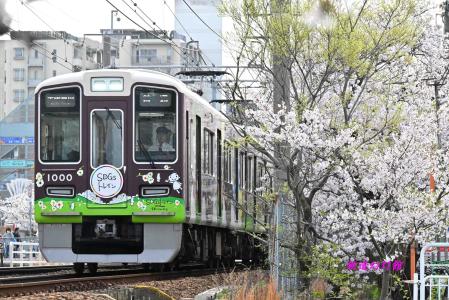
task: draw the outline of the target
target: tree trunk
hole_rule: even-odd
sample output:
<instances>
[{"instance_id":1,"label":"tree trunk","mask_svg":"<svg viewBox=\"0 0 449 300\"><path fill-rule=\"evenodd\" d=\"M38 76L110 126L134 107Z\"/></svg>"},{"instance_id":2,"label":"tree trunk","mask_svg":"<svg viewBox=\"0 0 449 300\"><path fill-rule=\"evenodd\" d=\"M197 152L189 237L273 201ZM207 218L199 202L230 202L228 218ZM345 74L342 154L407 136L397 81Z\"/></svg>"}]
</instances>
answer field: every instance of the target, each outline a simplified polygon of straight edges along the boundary
<instances>
[{"instance_id":1,"label":"tree trunk","mask_svg":"<svg viewBox=\"0 0 449 300\"><path fill-rule=\"evenodd\" d=\"M390 286L390 270L384 270L382 277L381 295L380 298L381 300L385 300L389 299L387 297L389 292Z\"/></svg>"}]
</instances>

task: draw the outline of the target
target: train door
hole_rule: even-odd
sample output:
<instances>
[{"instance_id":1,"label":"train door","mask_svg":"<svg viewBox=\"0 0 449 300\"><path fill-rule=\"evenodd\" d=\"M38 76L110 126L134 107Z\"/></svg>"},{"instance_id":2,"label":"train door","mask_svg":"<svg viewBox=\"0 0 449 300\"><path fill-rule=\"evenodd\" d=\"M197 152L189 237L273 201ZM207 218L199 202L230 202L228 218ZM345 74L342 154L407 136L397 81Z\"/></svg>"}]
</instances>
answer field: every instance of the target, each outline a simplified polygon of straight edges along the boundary
<instances>
[{"instance_id":1,"label":"train door","mask_svg":"<svg viewBox=\"0 0 449 300\"><path fill-rule=\"evenodd\" d=\"M89 148L88 177L91 190L97 197L93 201L89 201L89 207L126 208L127 204L126 198L127 190L126 170L129 163L127 159L130 156L125 145L129 145L127 138L127 106L125 101L115 101L92 101L88 103L89 137Z\"/></svg>"}]
</instances>

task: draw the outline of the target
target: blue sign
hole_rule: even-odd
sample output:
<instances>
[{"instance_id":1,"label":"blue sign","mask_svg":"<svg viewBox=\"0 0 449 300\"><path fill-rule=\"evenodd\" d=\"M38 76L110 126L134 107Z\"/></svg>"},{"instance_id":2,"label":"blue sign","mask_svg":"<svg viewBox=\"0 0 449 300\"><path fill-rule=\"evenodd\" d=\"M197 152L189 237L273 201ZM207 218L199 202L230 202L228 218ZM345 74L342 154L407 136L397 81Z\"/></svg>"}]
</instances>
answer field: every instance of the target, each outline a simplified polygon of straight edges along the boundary
<instances>
[{"instance_id":1,"label":"blue sign","mask_svg":"<svg viewBox=\"0 0 449 300\"><path fill-rule=\"evenodd\" d=\"M9 159L5 160L0 160L0 168L32 168L34 165L34 161L32 160L18 160Z\"/></svg>"},{"instance_id":2,"label":"blue sign","mask_svg":"<svg viewBox=\"0 0 449 300\"><path fill-rule=\"evenodd\" d=\"M14 145L21 144L34 144L34 137L1 137L0 135L0 144L16 144Z\"/></svg>"}]
</instances>

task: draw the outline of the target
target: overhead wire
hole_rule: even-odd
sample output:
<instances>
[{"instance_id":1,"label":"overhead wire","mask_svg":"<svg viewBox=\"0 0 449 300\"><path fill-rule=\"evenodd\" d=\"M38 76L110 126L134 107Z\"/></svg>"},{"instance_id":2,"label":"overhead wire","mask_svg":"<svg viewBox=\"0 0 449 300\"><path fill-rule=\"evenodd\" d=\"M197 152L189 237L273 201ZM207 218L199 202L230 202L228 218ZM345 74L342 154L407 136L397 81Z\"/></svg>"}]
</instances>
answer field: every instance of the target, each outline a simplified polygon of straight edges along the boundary
<instances>
[{"instance_id":1,"label":"overhead wire","mask_svg":"<svg viewBox=\"0 0 449 300\"><path fill-rule=\"evenodd\" d=\"M16 40L27 46L27 43L24 41L19 39L15 39L9 32L6 34L10 36L12 40ZM44 56L48 59L53 60L51 56L50 58L46 53L42 52L35 48L34 50L35 50L39 53ZM69 70L73 72L73 69L72 69L61 63L56 60L54 62ZM44 49L45 50L43 51L50 52L38 44L33 42L30 42L34 45ZM73 66L75 66L69 62L65 61L65 62Z\"/></svg>"},{"instance_id":2,"label":"overhead wire","mask_svg":"<svg viewBox=\"0 0 449 300\"><path fill-rule=\"evenodd\" d=\"M210 30L224 42L226 43L226 40L211 27L200 17L192 7L188 4L186 0L182 0L193 14Z\"/></svg>"},{"instance_id":3,"label":"overhead wire","mask_svg":"<svg viewBox=\"0 0 449 300\"><path fill-rule=\"evenodd\" d=\"M163 0L163 2L165 5L169 10L174 17L177 22L178 22L185 32L190 38L193 41L194 40L192 36L189 33L182 23L176 15L171 9L166 2L166 0Z\"/></svg>"},{"instance_id":4,"label":"overhead wire","mask_svg":"<svg viewBox=\"0 0 449 300\"><path fill-rule=\"evenodd\" d=\"M61 39L66 40L66 38L60 33L56 30L43 19L26 3L22 0L17 0L26 8L36 17L48 27L54 32L58 33L59 34Z\"/></svg>"},{"instance_id":5,"label":"overhead wire","mask_svg":"<svg viewBox=\"0 0 449 300\"><path fill-rule=\"evenodd\" d=\"M33 42L35 41L31 41L29 42L36 46L40 48L49 53L57 58L58 58L69 64L73 67L75 66L66 59L68 58L63 58L55 53L53 53L48 50L41 45L37 43ZM19 39L15 39L9 32L7 33L11 38L11 39L20 41L23 41ZM8 31L17 31L10 27L6 27L10 30Z\"/></svg>"},{"instance_id":6,"label":"overhead wire","mask_svg":"<svg viewBox=\"0 0 449 300\"><path fill-rule=\"evenodd\" d=\"M180 25L186 34L187 34L191 41L195 41L194 40L192 36L185 27L181 21L176 15L167 3L166 0L163 0L163 3L168 9L175 19ZM215 66L215 65L213 61L206 55L206 53L200 50L199 54L201 57L201 58L206 65L208 64L204 58L206 58L214 68Z\"/></svg>"},{"instance_id":7,"label":"overhead wire","mask_svg":"<svg viewBox=\"0 0 449 300\"><path fill-rule=\"evenodd\" d=\"M156 25L161 31L170 41L167 41L161 38L158 38L161 40L172 46L177 48L181 50L185 49L190 50L188 48L177 45L174 42L166 33L166 31L162 29L158 26ZM122 0L122 2L138 16L150 29L156 31L154 27L145 20L142 16L138 14L136 10L131 7L130 5L125 2L125 0ZM156 22L155 22L144 13L144 14L152 23L156 24ZM129 0L132 2L136 4L138 4L132 1L134 0ZM142 11L140 8L138 9L141 11ZM177 54L181 55L180 53ZM136 5L135 5L136 7L138 6Z\"/></svg>"},{"instance_id":8,"label":"overhead wire","mask_svg":"<svg viewBox=\"0 0 449 300\"><path fill-rule=\"evenodd\" d=\"M138 5L137 2L132 1L134 0L130 0L133 4L150 22L160 30L163 32L166 32L166 30L164 30L159 26L158 26L156 22L149 17ZM164 34L168 37L166 38L169 38L166 34Z\"/></svg>"},{"instance_id":9,"label":"overhead wire","mask_svg":"<svg viewBox=\"0 0 449 300\"><path fill-rule=\"evenodd\" d=\"M181 48L175 44L171 44L171 43L167 41L153 33L149 31L142 26L131 18L121 10L118 7L108 0L104 0L107 2L114 8L124 16L130 21L137 26L143 30L147 33L164 42L168 44L173 46L176 45L178 49L179 48ZM178 51L177 51L176 47L172 49L174 50L174 51L181 56L183 55Z\"/></svg>"},{"instance_id":10,"label":"overhead wire","mask_svg":"<svg viewBox=\"0 0 449 300\"><path fill-rule=\"evenodd\" d=\"M178 51L176 50L178 49L183 52L183 54L192 58L192 62L194 62L195 61L190 53L187 52L191 50L192 49L185 47L183 47L178 45L169 37L167 36L166 32L164 35L168 37L169 39L171 41L168 41L147 30L142 26L119 9L108 0L106 0L108 3L129 20L142 29L153 36L169 45L171 45L174 51L181 57L183 57L183 55ZM123 0L121 1L141 19L151 30L156 30L146 21L145 21L141 15L127 3ZM148 18L151 20L149 17Z\"/></svg>"}]
</instances>

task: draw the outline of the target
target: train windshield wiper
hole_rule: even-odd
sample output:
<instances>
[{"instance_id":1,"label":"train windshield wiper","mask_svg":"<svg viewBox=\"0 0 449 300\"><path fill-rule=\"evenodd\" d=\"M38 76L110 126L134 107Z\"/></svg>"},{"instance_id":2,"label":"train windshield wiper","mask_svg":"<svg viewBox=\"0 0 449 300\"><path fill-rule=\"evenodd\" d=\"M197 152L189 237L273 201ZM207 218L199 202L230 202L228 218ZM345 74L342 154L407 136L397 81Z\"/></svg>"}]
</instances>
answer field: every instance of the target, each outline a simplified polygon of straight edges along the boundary
<instances>
[{"instance_id":1,"label":"train windshield wiper","mask_svg":"<svg viewBox=\"0 0 449 300\"><path fill-rule=\"evenodd\" d=\"M105 109L107 112L109 117L111 117L111 118L118 129L120 130L120 134L122 135L122 127L118 121L110 110L109 108L105 107Z\"/></svg>"},{"instance_id":2,"label":"train windshield wiper","mask_svg":"<svg viewBox=\"0 0 449 300\"><path fill-rule=\"evenodd\" d=\"M144 155L147 160L148 161L150 162L152 167L155 168L155 164L150 154L145 147L140 139L141 138L137 139L137 140L139 147L140 150Z\"/></svg>"}]
</instances>

